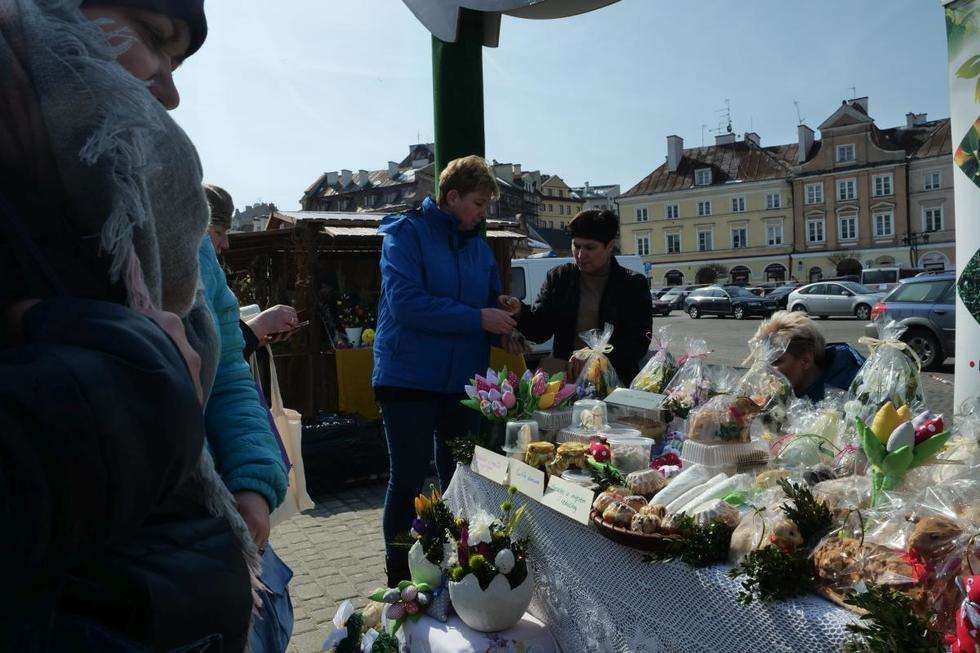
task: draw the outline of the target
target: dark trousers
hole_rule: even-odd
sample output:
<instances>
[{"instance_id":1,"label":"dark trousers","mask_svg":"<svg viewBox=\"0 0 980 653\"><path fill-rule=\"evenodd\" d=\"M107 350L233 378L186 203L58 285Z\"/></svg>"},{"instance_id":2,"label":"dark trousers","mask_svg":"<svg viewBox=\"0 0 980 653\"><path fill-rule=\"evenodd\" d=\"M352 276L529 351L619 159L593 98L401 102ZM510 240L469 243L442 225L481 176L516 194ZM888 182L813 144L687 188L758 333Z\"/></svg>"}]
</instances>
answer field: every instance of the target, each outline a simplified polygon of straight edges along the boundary
<instances>
[{"instance_id":1,"label":"dark trousers","mask_svg":"<svg viewBox=\"0 0 980 653\"><path fill-rule=\"evenodd\" d=\"M410 529L414 516L414 499L423 489L430 462L434 457L441 490L445 490L451 480L455 467L445 440L476 432L479 427L479 413L460 405L461 396L449 395L442 396L435 395L431 399L381 401L380 405L390 457L390 471L383 516L383 530L386 546L386 558L390 573L397 568L407 568L407 548L394 546L396 537Z\"/></svg>"}]
</instances>

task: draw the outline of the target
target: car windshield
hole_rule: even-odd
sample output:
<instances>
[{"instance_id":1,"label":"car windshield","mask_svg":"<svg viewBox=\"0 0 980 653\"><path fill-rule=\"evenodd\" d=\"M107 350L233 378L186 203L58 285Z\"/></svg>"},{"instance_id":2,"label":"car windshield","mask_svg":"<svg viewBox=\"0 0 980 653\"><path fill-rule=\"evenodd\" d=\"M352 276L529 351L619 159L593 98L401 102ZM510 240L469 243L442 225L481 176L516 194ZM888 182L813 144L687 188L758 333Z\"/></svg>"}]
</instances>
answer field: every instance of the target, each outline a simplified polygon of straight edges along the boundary
<instances>
[{"instance_id":1,"label":"car windshield","mask_svg":"<svg viewBox=\"0 0 980 653\"><path fill-rule=\"evenodd\" d=\"M855 282L845 281L839 284L843 286L856 294L872 294L875 292L865 286Z\"/></svg>"},{"instance_id":2,"label":"car windshield","mask_svg":"<svg viewBox=\"0 0 980 653\"><path fill-rule=\"evenodd\" d=\"M733 288L729 288L727 289L730 296L735 297L755 297L755 295L747 290L738 286Z\"/></svg>"},{"instance_id":3,"label":"car windshield","mask_svg":"<svg viewBox=\"0 0 980 653\"><path fill-rule=\"evenodd\" d=\"M672 290L667 292L661 297L664 298L671 297L675 297L679 295L681 291L674 290Z\"/></svg>"}]
</instances>

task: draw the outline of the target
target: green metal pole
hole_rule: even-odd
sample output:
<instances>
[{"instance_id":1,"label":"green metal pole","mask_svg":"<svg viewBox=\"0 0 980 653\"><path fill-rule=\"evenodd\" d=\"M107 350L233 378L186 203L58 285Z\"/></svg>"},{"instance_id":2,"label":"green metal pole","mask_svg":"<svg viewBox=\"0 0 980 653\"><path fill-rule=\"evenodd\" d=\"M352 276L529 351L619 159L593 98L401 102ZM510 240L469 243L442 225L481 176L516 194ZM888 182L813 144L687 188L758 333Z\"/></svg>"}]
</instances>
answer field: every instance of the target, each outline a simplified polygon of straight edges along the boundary
<instances>
[{"instance_id":1,"label":"green metal pole","mask_svg":"<svg viewBox=\"0 0 980 653\"><path fill-rule=\"evenodd\" d=\"M448 162L460 157L471 155L485 156L482 49L483 35L483 19L480 11L461 9L459 31L456 43L446 43L433 36L432 47L435 154L435 185L434 194L438 196L438 181L440 173Z\"/></svg>"}]
</instances>

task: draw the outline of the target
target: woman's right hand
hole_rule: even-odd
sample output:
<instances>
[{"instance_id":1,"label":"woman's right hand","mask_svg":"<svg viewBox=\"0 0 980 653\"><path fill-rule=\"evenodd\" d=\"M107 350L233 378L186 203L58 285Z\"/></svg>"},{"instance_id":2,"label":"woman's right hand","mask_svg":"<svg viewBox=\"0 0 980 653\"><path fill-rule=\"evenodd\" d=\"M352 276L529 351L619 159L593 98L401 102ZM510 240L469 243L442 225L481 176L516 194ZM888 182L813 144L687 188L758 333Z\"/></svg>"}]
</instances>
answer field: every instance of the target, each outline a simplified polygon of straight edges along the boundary
<instances>
[{"instance_id":1,"label":"woman's right hand","mask_svg":"<svg viewBox=\"0 0 980 653\"><path fill-rule=\"evenodd\" d=\"M139 309L139 312L157 324L171 339L184 359L193 382L200 403L204 405L203 391L200 379L201 359L197 352L192 348L187 339L186 332L182 321L176 314L154 309Z\"/></svg>"},{"instance_id":2,"label":"woman's right hand","mask_svg":"<svg viewBox=\"0 0 980 653\"><path fill-rule=\"evenodd\" d=\"M485 308L481 310L481 325L482 329L492 334L505 335L510 334L516 326L516 321L506 312L500 309L492 308Z\"/></svg>"},{"instance_id":3,"label":"woman's right hand","mask_svg":"<svg viewBox=\"0 0 980 653\"><path fill-rule=\"evenodd\" d=\"M516 318L520 315L522 308L521 301L512 296L504 295L500 295L498 298L498 303L500 308Z\"/></svg>"}]
</instances>

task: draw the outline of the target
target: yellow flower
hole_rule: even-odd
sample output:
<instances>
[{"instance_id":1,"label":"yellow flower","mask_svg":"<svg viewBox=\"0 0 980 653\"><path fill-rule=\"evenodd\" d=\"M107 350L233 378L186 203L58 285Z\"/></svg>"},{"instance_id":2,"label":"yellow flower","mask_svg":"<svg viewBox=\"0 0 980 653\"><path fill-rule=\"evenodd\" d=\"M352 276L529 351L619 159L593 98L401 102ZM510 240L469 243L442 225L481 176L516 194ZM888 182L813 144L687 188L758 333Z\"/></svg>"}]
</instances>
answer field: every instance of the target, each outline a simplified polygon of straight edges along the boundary
<instances>
[{"instance_id":1,"label":"yellow flower","mask_svg":"<svg viewBox=\"0 0 980 653\"><path fill-rule=\"evenodd\" d=\"M563 381L557 380L551 382L547 384L547 388L546 389L545 394L557 394L561 387Z\"/></svg>"},{"instance_id":2,"label":"yellow flower","mask_svg":"<svg viewBox=\"0 0 980 653\"><path fill-rule=\"evenodd\" d=\"M547 392L539 398L538 407L541 410L546 410L552 407L554 403L556 395L554 392L551 392L549 387L549 391Z\"/></svg>"},{"instance_id":3,"label":"yellow flower","mask_svg":"<svg viewBox=\"0 0 980 653\"><path fill-rule=\"evenodd\" d=\"M882 444L886 444L894 429L905 421L909 421L909 417L910 412L907 406L903 406L901 410L896 410L892 402L888 401L879 409L872 422L871 429Z\"/></svg>"},{"instance_id":4,"label":"yellow flower","mask_svg":"<svg viewBox=\"0 0 980 653\"><path fill-rule=\"evenodd\" d=\"M899 424L903 423L912 419L911 411L907 404L898 409L896 412L899 419Z\"/></svg>"}]
</instances>

